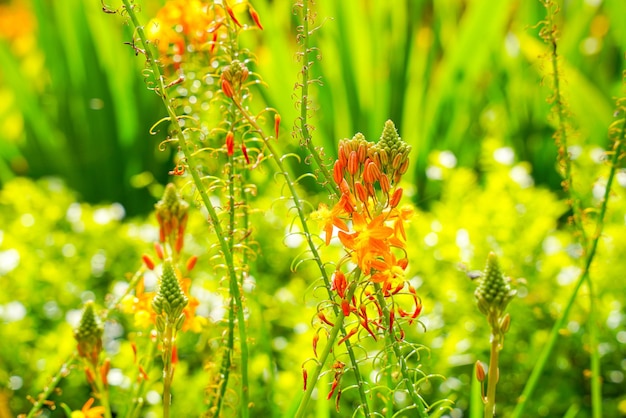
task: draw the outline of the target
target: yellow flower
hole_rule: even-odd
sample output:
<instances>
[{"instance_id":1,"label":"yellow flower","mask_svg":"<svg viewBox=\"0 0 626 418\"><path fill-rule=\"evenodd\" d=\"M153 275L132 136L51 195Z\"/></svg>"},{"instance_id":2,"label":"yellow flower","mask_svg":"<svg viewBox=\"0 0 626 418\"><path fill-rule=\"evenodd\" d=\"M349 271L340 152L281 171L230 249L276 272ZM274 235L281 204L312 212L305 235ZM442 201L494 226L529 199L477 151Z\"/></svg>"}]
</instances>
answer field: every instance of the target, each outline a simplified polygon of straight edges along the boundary
<instances>
[{"instance_id":1,"label":"yellow flower","mask_svg":"<svg viewBox=\"0 0 626 418\"><path fill-rule=\"evenodd\" d=\"M346 249L353 251L356 256L357 263L361 269L365 274L369 274L371 261L378 256L383 255L389 252L389 244L388 240L393 234L394 230L384 224L385 220L384 216L380 215L368 222L366 217L355 211L352 217L354 232L351 233L339 232L339 238Z\"/></svg>"},{"instance_id":2,"label":"yellow flower","mask_svg":"<svg viewBox=\"0 0 626 418\"><path fill-rule=\"evenodd\" d=\"M102 406L91 407L95 401L94 398L90 398L84 405L80 411L73 411L71 414L71 418L102 418L105 411L105 408Z\"/></svg>"},{"instance_id":3,"label":"yellow flower","mask_svg":"<svg viewBox=\"0 0 626 418\"><path fill-rule=\"evenodd\" d=\"M347 225L339 216L344 212L340 205L335 205L332 210L329 210L328 206L320 202L319 209L311 214L311 219L319 222L322 226L322 228L325 232L325 242L328 246L332 237L333 227L336 227L341 230L345 231L349 230Z\"/></svg>"}]
</instances>

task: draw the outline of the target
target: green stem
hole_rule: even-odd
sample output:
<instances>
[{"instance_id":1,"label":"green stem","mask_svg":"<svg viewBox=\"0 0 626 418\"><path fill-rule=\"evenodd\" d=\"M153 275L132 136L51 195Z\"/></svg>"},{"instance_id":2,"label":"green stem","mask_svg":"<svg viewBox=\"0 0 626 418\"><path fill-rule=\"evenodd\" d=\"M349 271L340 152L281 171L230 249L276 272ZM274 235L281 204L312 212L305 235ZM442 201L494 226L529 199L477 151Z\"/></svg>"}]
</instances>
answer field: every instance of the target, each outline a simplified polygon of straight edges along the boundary
<instances>
[{"instance_id":1,"label":"green stem","mask_svg":"<svg viewBox=\"0 0 626 418\"><path fill-rule=\"evenodd\" d=\"M70 368L77 360L77 352L74 352L63 364L59 369L50 382L45 388L43 392L39 394L36 401L27 415L26 418L33 418L37 416L47 400L56 389L62 379L68 375Z\"/></svg>"},{"instance_id":2,"label":"green stem","mask_svg":"<svg viewBox=\"0 0 626 418\"><path fill-rule=\"evenodd\" d=\"M563 327L576 300L577 295L583 283L589 279L589 271L597 249L598 242L603 230L605 217L611 190L624 142L626 139L626 121L622 121L622 126L620 132L613 145L612 156L609 174L606 185L604 196L601 204L596 227L590 247L586 253L586 258L584 267L576 282L572 293L561 315L555 323L552 329L547 343L542 350L536 363L519 398L518 403L512 415L513 418L518 418L522 416L528 400L533 393L540 380L541 375L549 357L559 336L559 331ZM595 378L600 379L599 375Z\"/></svg>"},{"instance_id":3,"label":"green stem","mask_svg":"<svg viewBox=\"0 0 626 418\"><path fill-rule=\"evenodd\" d=\"M141 410L143 407L145 402L144 397L144 393L146 389L146 385L147 379L143 378L143 376L139 377L139 370L137 380L140 381L135 390L134 389L133 401L134 406L131 407L126 415L129 418L134 418L139 417ZM156 348L156 344L148 344L148 352L145 356L147 362L145 365L144 370L149 370L153 363L154 355Z\"/></svg>"},{"instance_id":4,"label":"green stem","mask_svg":"<svg viewBox=\"0 0 626 418\"><path fill-rule=\"evenodd\" d=\"M300 129L302 137L302 141L315 161L321 173L325 180L324 184L329 190L332 193L339 197L339 188L335 183L332 176L323 162L319 153L313 144L308 125L308 90L310 81L309 70L311 61L309 61L309 21L310 17L309 12L309 0L302 0L302 11L303 15L302 30L302 46L303 50L302 55L304 66L302 73L302 77L300 107Z\"/></svg>"},{"instance_id":5,"label":"green stem","mask_svg":"<svg viewBox=\"0 0 626 418\"><path fill-rule=\"evenodd\" d=\"M572 173L572 163L568 148L567 118L566 111L561 92L558 63L557 42L554 30L550 30L549 41L552 45L551 62L553 75L554 95L558 119L558 129L556 135L560 143L558 143L560 155L558 162L563 164L563 186L565 190L570 196L573 215L574 227L580 232L583 245L587 246L587 237L582 222L582 208L581 201L574 189L574 185Z\"/></svg>"},{"instance_id":6,"label":"green stem","mask_svg":"<svg viewBox=\"0 0 626 418\"><path fill-rule=\"evenodd\" d=\"M174 332L173 332L175 325L168 318L164 335L162 339L163 345L163 360L164 364L163 369L163 418L170 418L170 409L172 400L171 397L171 386L173 378L172 358L174 341Z\"/></svg>"},{"instance_id":7,"label":"green stem","mask_svg":"<svg viewBox=\"0 0 626 418\"><path fill-rule=\"evenodd\" d=\"M406 360L402 354L395 340L394 331L390 325L390 312L385 300L379 283L374 283L374 287L378 303L383 312L383 322L385 330L385 335L387 342L387 348L391 348L397 360L405 386L420 418L427 418L426 407L424 402L416 391L406 363Z\"/></svg>"},{"instance_id":8,"label":"green stem","mask_svg":"<svg viewBox=\"0 0 626 418\"><path fill-rule=\"evenodd\" d=\"M180 147L186 159L188 171L191 175L201 199L209 214L211 222L219 243L221 251L227 265L230 282L236 282L237 278L232 254L227 238L224 234L215 208L211 202L207 191L197 170L193 153L193 147L186 138L178 122L178 117L171 105L165 82L155 58L157 55L152 46L147 40L143 27L140 23L129 0L122 0L125 8L136 30L141 43L144 48L147 63L150 67L158 86L155 90L162 100L171 122L176 125L175 133ZM249 402L248 361L249 356L243 304L239 285L230 287L235 300L240 341L241 357L241 371L242 379L240 391L241 401L243 405L241 409L242 417L247 418L249 414L248 406Z\"/></svg>"},{"instance_id":9,"label":"green stem","mask_svg":"<svg viewBox=\"0 0 626 418\"><path fill-rule=\"evenodd\" d=\"M591 387L592 409L592 418L602 418L602 394L601 367L598 349L598 335L596 321L596 315L597 313L593 285L592 281L588 279L587 283L589 294L589 301L590 303L588 319L591 368Z\"/></svg>"},{"instance_id":10,"label":"green stem","mask_svg":"<svg viewBox=\"0 0 626 418\"><path fill-rule=\"evenodd\" d=\"M222 364L220 370L220 374L222 377L217 398L215 416L220 416L224 398L228 385L232 361L232 354L234 350L235 316L235 303L232 291L233 284L231 281L230 286L231 297L229 304L228 330L227 339L226 350L222 359ZM229 176L228 174L229 183L229 235L230 237L229 248L232 255L234 247L235 213L234 209L235 205L234 188L234 157L229 154L228 158Z\"/></svg>"},{"instance_id":11,"label":"green stem","mask_svg":"<svg viewBox=\"0 0 626 418\"><path fill-rule=\"evenodd\" d=\"M313 391L318 381L320 374L323 369L329 355L332 351L339 332L344 329L343 324L345 317L343 310L339 309L335 317L335 323L329 334L325 347L320 355L313 373L309 377L309 383L298 408L295 415L295 418L303 417L305 413ZM353 281L347 293L346 298L347 300L351 300L357 287L357 283L359 274L357 272L357 280ZM348 340L345 341L347 344Z\"/></svg>"},{"instance_id":12,"label":"green stem","mask_svg":"<svg viewBox=\"0 0 626 418\"><path fill-rule=\"evenodd\" d=\"M265 134L254 118L240 104L233 96L233 101L243 115L259 134L268 150L272 159L277 166L278 172L283 175L291 195L296 208L305 239L322 276L329 300L335 300L331 290L331 284L327 273L325 269L317 248L313 242L304 211L297 191L289 173L284 166L282 159L278 158L279 154L273 144ZM364 386L365 384L358 367L358 363L351 344L349 340L345 341L347 351L352 365L352 369L358 384L358 389L364 410L365 416L370 416L369 403L366 395ZM341 316L341 310L333 303L333 311L336 317ZM340 329L343 337L347 335L345 328L341 324Z\"/></svg>"},{"instance_id":13,"label":"green stem","mask_svg":"<svg viewBox=\"0 0 626 418\"><path fill-rule=\"evenodd\" d=\"M484 418L491 418L495 416L496 404L496 388L499 378L499 353L501 346L501 333L496 329L492 328L491 337L491 346L488 376L487 395L484 410Z\"/></svg>"}]
</instances>

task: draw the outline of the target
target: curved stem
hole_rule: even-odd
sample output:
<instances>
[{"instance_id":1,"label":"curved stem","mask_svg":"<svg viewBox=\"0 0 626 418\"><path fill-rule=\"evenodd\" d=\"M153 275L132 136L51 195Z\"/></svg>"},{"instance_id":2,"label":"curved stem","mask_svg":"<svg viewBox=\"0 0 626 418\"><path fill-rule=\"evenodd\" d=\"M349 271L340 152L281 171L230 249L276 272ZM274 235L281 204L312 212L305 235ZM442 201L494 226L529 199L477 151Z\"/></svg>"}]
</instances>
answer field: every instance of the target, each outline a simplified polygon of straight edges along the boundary
<instances>
[{"instance_id":1,"label":"curved stem","mask_svg":"<svg viewBox=\"0 0 626 418\"><path fill-rule=\"evenodd\" d=\"M279 154L273 144L263 132L262 128L258 124L255 118L233 97L233 101L244 117L252 125L263 140L270 153L271 158L277 166L278 172L283 175L293 200L294 205L296 208L305 239L322 276L329 300L334 300L334 296L332 293L330 280L322 262L318 249L313 242L304 211L300 198L290 174L286 169L281 159L277 158ZM353 372L358 383L358 388L365 415L370 416L369 404L365 393L364 382L359 370L357 361L350 341L346 339L345 344L351 361ZM333 311L337 319L342 314L339 308L333 304ZM344 337L348 334L342 324L339 329Z\"/></svg>"},{"instance_id":2,"label":"curved stem","mask_svg":"<svg viewBox=\"0 0 626 418\"><path fill-rule=\"evenodd\" d=\"M148 42L143 29L129 0L123 0L126 11L131 19L144 49L146 60L159 86L155 89L161 98L168 114L170 121L176 125L175 134L181 149L185 157L191 176L203 203L209 214L211 222L219 243L221 251L227 265L230 282L236 284L237 278L232 253L229 246L227 237L224 235L216 209L211 202L207 191L197 170L193 153L193 147L184 135L178 122L178 117L171 105L165 82L155 57L157 56L152 45ZM248 365L248 351L246 327L241 293L238 285L230 287L235 300L240 342L241 356L241 371L242 379L240 393L242 404L242 417L246 418L250 415L248 410L249 400Z\"/></svg>"},{"instance_id":3,"label":"curved stem","mask_svg":"<svg viewBox=\"0 0 626 418\"><path fill-rule=\"evenodd\" d=\"M378 303L382 310L383 314L383 321L385 330L384 334L387 341L387 348L391 348L397 360L404 383L410 398L414 405L420 418L427 418L426 407L424 402L417 392L410 376L406 361L394 339L394 332L389 322L390 312L385 300L379 283L373 283Z\"/></svg>"},{"instance_id":4,"label":"curved stem","mask_svg":"<svg viewBox=\"0 0 626 418\"><path fill-rule=\"evenodd\" d=\"M486 401L484 409L484 418L491 418L495 416L496 406L496 387L499 380L499 353L501 346L502 333L497 329L493 328L494 326L499 327L497 317L495 321L491 320L489 321L492 325L492 330L490 339L491 343L489 367L488 373L487 392Z\"/></svg>"},{"instance_id":5,"label":"curved stem","mask_svg":"<svg viewBox=\"0 0 626 418\"><path fill-rule=\"evenodd\" d=\"M586 254L585 264L583 269L577 280L571 295L561 315L555 323L551 331L548 342L544 347L539 356L538 360L533 369L519 398L518 403L512 415L513 418L518 418L522 416L528 400L533 393L538 383L544 368L558 338L560 329L563 327L575 302L578 293L584 282L589 279L589 270L596 253L599 240L603 230L605 217L611 189L617 170L617 166L620 159L624 142L626 139L626 120L624 120L618 136L613 144L611 164L604 195L600 208L594 234ZM600 379L599 374L595 379Z\"/></svg>"},{"instance_id":6,"label":"curved stem","mask_svg":"<svg viewBox=\"0 0 626 418\"><path fill-rule=\"evenodd\" d=\"M48 398L54 392L61 381L69 372L70 367L77 361L77 352L74 352L63 364L59 369L45 389L42 393L38 395L36 401L27 415L26 418L32 418L36 417Z\"/></svg>"},{"instance_id":7,"label":"curved stem","mask_svg":"<svg viewBox=\"0 0 626 418\"><path fill-rule=\"evenodd\" d=\"M324 185L328 187L329 191L339 197L339 188L335 183L332 176L323 162L319 153L313 144L308 124L308 90L310 81L309 70L311 62L308 59L310 51L309 48L309 22L310 18L309 9L309 0L302 0L303 23L302 24L302 49L303 47L302 57L304 61L304 67L302 73L301 96L299 105L300 107L300 130L302 137L302 141L306 146L310 154L314 159L325 180Z\"/></svg>"},{"instance_id":8,"label":"curved stem","mask_svg":"<svg viewBox=\"0 0 626 418\"><path fill-rule=\"evenodd\" d=\"M321 372L327 360L328 356L332 351L339 332L344 329L343 324L345 317L343 310L339 310L334 320L336 321L330 332L324 349L320 355L316 367L310 376L311 384L307 385L307 388L302 398L297 411L294 417L297 418L303 417L305 413L313 391L318 381ZM353 282L348 291L346 298L348 300L352 299L357 286L357 281Z\"/></svg>"},{"instance_id":9,"label":"curved stem","mask_svg":"<svg viewBox=\"0 0 626 418\"><path fill-rule=\"evenodd\" d=\"M168 320L166 323L166 327L164 335L162 339L163 343L163 381L164 379L163 388L163 418L169 418L170 414L170 409L172 401L171 396L171 386L173 378L173 369L172 360L174 341L174 334L173 330L175 325Z\"/></svg>"}]
</instances>

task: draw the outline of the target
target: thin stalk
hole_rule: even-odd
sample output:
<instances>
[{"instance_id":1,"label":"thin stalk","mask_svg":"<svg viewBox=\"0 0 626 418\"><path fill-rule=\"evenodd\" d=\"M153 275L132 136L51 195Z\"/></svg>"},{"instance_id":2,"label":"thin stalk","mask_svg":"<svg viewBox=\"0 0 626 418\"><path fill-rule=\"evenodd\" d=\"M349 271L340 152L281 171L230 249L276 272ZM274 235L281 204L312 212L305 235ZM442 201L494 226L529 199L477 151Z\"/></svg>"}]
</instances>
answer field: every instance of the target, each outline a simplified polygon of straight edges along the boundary
<instances>
[{"instance_id":1,"label":"thin stalk","mask_svg":"<svg viewBox=\"0 0 626 418\"><path fill-rule=\"evenodd\" d=\"M304 67L302 73L301 95L300 102L300 129L303 142L316 163L321 173L325 180L324 183L334 195L339 196L339 188L335 183L332 176L323 162L319 153L313 144L308 125L308 90L310 81L309 70L311 62L308 59L310 51L309 48L309 21L310 17L309 12L309 0L302 0L302 11L303 15L302 32L302 42Z\"/></svg>"},{"instance_id":2,"label":"thin stalk","mask_svg":"<svg viewBox=\"0 0 626 418\"><path fill-rule=\"evenodd\" d=\"M235 303L232 291L233 282L230 283L231 291L230 289L231 296L229 304L228 329L226 351L222 360L222 364L220 370L220 374L222 378L217 399L215 416L220 416L223 401L228 385L230 374L232 359L232 354L234 350L235 316ZM229 173L228 177L229 181L228 188L229 186L229 235L230 239L229 244L229 248L232 255L234 247L235 213L234 209L235 205L234 188L234 159L233 155L228 155L228 161Z\"/></svg>"},{"instance_id":3,"label":"thin stalk","mask_svg":"<svg viewBox=\"0 0 626 418\"><path fill-rule=\"evenodd\" d=\"M600 356L598 350L598 332L596 322L597 311L595 302L595 298L593 284L591 280L587 280L587 285L589 293L589 300L590 302L588 320L591 369L591 387L592 409L592 418L602 418L602 389Z\"/></svg>"},{"instance_id":4,"label":"thin stalk","mask_svg":"<svg viewBox=\"0 0 626 418\"><path fill-rule=\"evenodd\" d=\"M557 42L554 30L549 31L548 39L552 47L551 58L551 62L553 77L553 84L556 112L558 119L558 129L556 135L558 140L559 152L558 162L563 165L563 187L566 192L570 194L574 225L579 232L584 246L587 246L587 240L586 233L582 224L582 213L581 200L576 196L572 174L572 163L568 148L567 115L561 92L558 63Z\"/></svg>"},{"instance_id":5,"label":"thin stalk","mask_svg":"<svg viewBox=\"0 0 626 418\"><path fill-rule=\"evenodd\" d=\"M422 418L426 418L427 415L424 402L417 393L409 373L406 361L394 339L394 332L389 322L390 312L385 300L379 283L373 283L378 303L383 312L383 316L384 328L390 332L384 332L387 343L387 347L392 349L397 360L404 383L411 400L415 406L419 417Z\"/></svg>"},{"instance_id":6,"label":"thin stalk","mask_svg":"<svg viewBox=\"0 0 626 418\"><path fill-rule=\"evenodd\" d=\"M163 341L163 360L164 364L163 369L163 418L170 418L170 409L172 401L171 396L171 386L173 378L173 367L172 362L174 331L175 324L170 321L168 316L165 331L162 341Z\"/></svg>"},{"instance_id":7,"label":"thin stalk","mask_svg":"<svg viewBox=\"0 0 626 418\"><path fill-rule=\"evenodd\" d=\"M489 368L488 372L487 393L484 411L484 418L491 418L495 416L496 402L496 388L499 378L499 353L501 346L501 336L496 330L492 328L490 340L491 342ZM495 322L497 325L497 318ZM494 322L490 321L488 322L492 323Z\"/></svg>"},{"instance_id":8,"label":"thin stalk","mask_svg":"<svg viewBox=\"0 0 626 418\"><path fill-rule=\"evenodd\" d=\"M327 360L328 356L332 351L339 332L343 329L343 323L345 316L342 310L338 310L337 316L335 318L335 323L329 334L326 344L317 362L317 365L310 377L310 381L304 394L297 411L296 410L295 418L303 417L306 412L307 405L310 400L313 391L318 381L321 372ZM350 300L354 294L358 283L354 281L348 290L346 299Z\"/></svg>"},{"instance_id":9,"label":"thin stalk","mask_svg":"<svg viewBox=\"0 0 626 418\"><path fill-rule=\"evenodd\" d=\"M255 129L261 137L265 145L269 150L271 158L277 166L278 172L284 176L298 214L305 238L315 261L322 276L329 300L335 300L331 290L331 284L323 264L317 248L313 242L304 211L297 191L289 173L284 166L282 160L278 158L279 154L270 140L264 133L262 129L248 111L243 108L237 100L233 97L233 101L246 119ZM364 381L360 374L357 360L349 340L345 340L346 347L352 366L364 410L365 416L368 417L372 414L369 409L369 405L364 386ZM337 306L333 304L333 311L336 317L341 316L341 310ZM341 329L342 336L348 335L342 324Z\"/></svg>"},{"instance_id":10,"label":"thin stalk","mask_svg":"<svg viewBox=\"0 0 626 418\"><path fill-rule=\"evenodd\" d=\"M104 418L112 418L112 414L111 410L108 387L105 387L102 381L103 376L96 374L100 377L96 379L96 385L98 392L100 396L99 398L101 405L104 409ZM163 417L166 418L168 417Z\"/></svg>"},{"instance_id":11,"label":"thin stalk","mask_svg":"<svg viewBox=\"0 0 626 418\"><path fill-rule=\"evenodd\" d=\"M45 404L47 400L56 389L62 380L69 372L70 367L77 361L77 352L73 352L70 356L59 369L50 382L45 388L43 392L37 396L37 400L33 405L26 418L32 418L36 417Z\"/></svg>"},{"instance_id":12,"label":"thin stalk","mask_svg":"<svg viewBox=\"0 0 626 418\"><path fill-rule=\"evenodd\" d=\"M552 329L547 343L544 347L539 356L538 360L533 369L519 398L518 403L512 415L513 418L518 418L522 416L528 400L533 393L540 380L541 375L549 357L559 336L559 331L564 325L575 302L578 293L582 285L589 277L590 267L595 256L599 240L603 230L605 217L609 199L610 193L617 169L624 142L626 139L626 120L624 120L618 136L613 144L612 155L609 173L603 198L598 215L598 220L596 224L596 228L588 250L586 256L584 267L577 280L571 295L561 315L555 323ZM596 379L600 379L599 374ZM599 381L595 383L599 386Z\"/></svg>"},{"instance_id":13,"label":"thin stalk","mask_svg":"<svg viewBox=\"0 0 626 418\"><path fill-rule=\"evenodd\" d=\"M129 411L126 416L129 418L135 418L139 417L140 412L143 407L144 403L143 393L145 390L147 379L142 377L140 382L137 386L134 392L133 401L134 405ZM149 351L145 357L148 359L148 363L146 365L145 370L149 369L153 362L154 354L156 348L156 344L149 344Z\"/></svg>"},{"instance_id":14,"label":"thin stalk","mask_svg":"<svg viewBox=\"0 0 626 418\"><path fill-rule=\"evenodd\" d=\"M211 222L219 243L222 254L226 262L231 283L236 282L237 275L234 266L234 262L227 238L224 234L215 208L211 202L207 191L197 170L193 154L193 147L186 138L178 123L178 117L170 104L170 99L167 93L167 88L156 59L156 54L153 50L152 45L148 42L143 29L129 0L122 0L125 8L136 30L145 53L147 62L158 84L157 92L162 100L171 122L176 124L176 137L185 157L189 171L200 196L209 214ZM235 300L240 341L241 357L241 371L242 379L240 393L242 405L241 412L243 418L248 418L249 414L248 406L249 401L248 364L249 355L242 298L239 286L231 286L231 290Z\"/></svg>"}]
</instances>

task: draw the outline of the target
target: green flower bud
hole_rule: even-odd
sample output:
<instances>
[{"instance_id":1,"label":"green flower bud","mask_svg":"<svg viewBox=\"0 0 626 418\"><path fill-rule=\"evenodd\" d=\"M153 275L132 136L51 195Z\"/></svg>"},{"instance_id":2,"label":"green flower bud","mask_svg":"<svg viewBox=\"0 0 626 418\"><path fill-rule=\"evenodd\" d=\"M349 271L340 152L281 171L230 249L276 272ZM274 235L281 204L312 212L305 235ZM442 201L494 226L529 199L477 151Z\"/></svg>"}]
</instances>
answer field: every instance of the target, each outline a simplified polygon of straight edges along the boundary
<instances>
[{"instance_id":1,"label":"green flower bud","mask_svg":"<svg viewBox=\"0 0 626 418\"><path fill-rule=\"evenodd\" d=\"M181 287L175 271L172 262L168 260L163 265L163 273L160 280L157 293L152 303L153 307L158 314L165 314L168 321L173 322L177 321L179 317L188 303L188 299L185 295Z\"/></svg>"},{"instance_id":2,"label":"green flower bud","mask_svg":"<svg viewBox=\"0 0 626 418\"><path fill-rule=\"evenodd\" d=\"M80 356L92 362L94 365L98 363L98 359L99 355L102 350L102 339L103 329L94 311L93 301L89 301L85 305L82 317L78 326L74 332L74 336L78 344L77 349Z\"/></svg>"},{"instance_id":3,"label":"green flower bud","mask_svg":"<svg viewBox=\"0 0 626 418\"><path fill-rule=\"evenodd\" d=\"M495 312L499 317L504 311L508 304L516 293L505 279L500 269L495 253L490 253L488 257L484 273L474 294L476 298L479 309L483 314L487 315L491 312Z\"/></svg>"},{"instance_id":4,"label":"green flower bud","mask_svg":"<svg viewBox=\"0 0 626 418\"><path fill-rule=\"evenodd\" d=\"M161 200L155 204L157 216L164 220L169 220L173 218L180 220L187 214L189 208L189 204L181 198L174 184L169 182L166 187L163 196Z\"/></svg>"},{"instance_id":5,"label":"green flower bud","mask_svg":"<svg viewBox=\"0 0 626 418\"><path fill-rule=\"evenodd\" d=\"M378 142L372 147L372 154L375 152L380 155L380 170L396 183L398 183L402 174L408 169L408 156L412 148L401 139L394 124L391 120L387 120L380 138Z\"/></svg>"}]
</instances>

